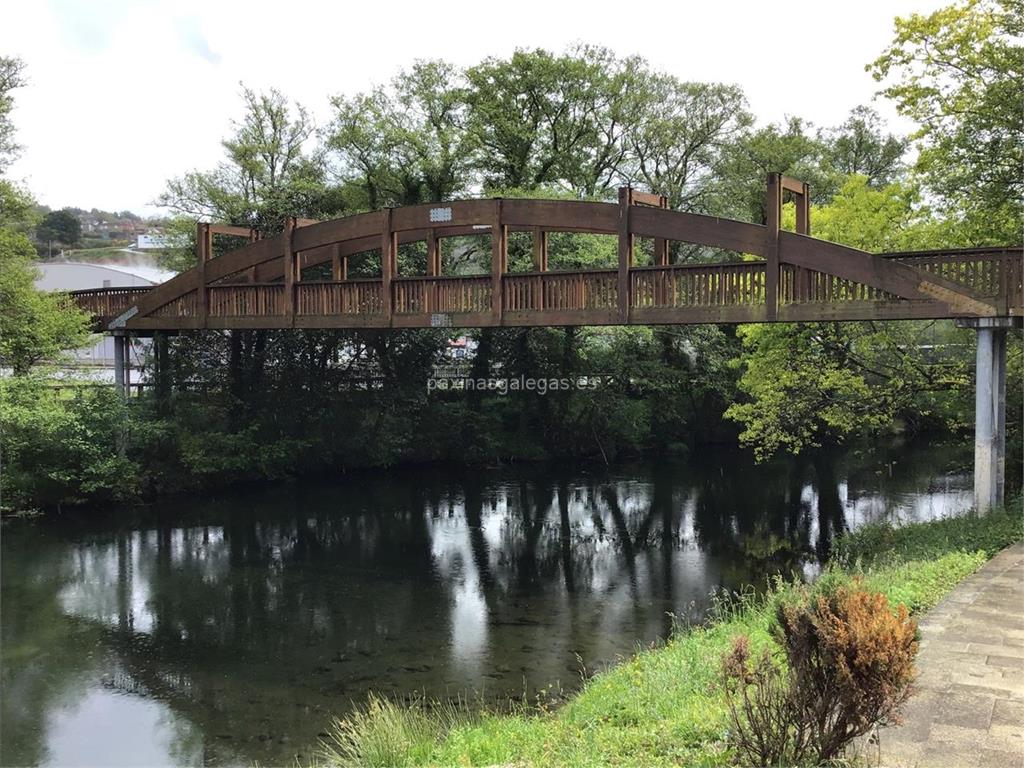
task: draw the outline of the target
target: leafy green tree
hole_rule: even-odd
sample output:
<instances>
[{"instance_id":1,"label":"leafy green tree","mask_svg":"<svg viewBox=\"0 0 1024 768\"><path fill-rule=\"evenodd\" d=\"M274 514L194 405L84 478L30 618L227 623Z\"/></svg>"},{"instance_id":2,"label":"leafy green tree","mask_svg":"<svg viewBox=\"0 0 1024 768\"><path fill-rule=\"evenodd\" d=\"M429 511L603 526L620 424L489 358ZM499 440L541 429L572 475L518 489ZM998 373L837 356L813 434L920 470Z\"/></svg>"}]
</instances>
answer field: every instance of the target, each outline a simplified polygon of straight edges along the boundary
<instances>
[{"instance_id":1,"label":"leafy green tree","mask_svg":"<svg viewBox=\"0 0 1024 768\"><path fill-rule=\"evenodd\" d=\"M64 351L82 346L89 340L88 316L76 307L65 294L41 292L33 285L37 274L33 264L35 249L25 236L5 228L0 228L0 366L11 368L16 375L26 375L33 366L42 361L55 359Z\"/></svg>"},{"instance_id":2,"label":"leafy green tree","mask_svg":"<svg viewBox=\"0 0 1024 768\"><path fill-rule=\"evenodd\" d=\"M670 207L681 210L707 210L707 195L721 182L717 178L724 149L753 123L742 91L735 86L681 81L672 76L659 73L645 73L641 93L630 107L638 116L627 137L629 152L625 164L629 179L669 198Z\"/></svg>"},{"instance_id":3,"label":"leafy green tree","mask_svg":"<svg viewBox=\"0 0 1024 768\"><path fill-rule=\"evenodd\" d=\"M285 96L276 90L261 94L244 87L243 92L244 111L241 120L234 122L234 133L222 142L227 159L210 172L193 171L170 181L157 202L178 214L274 231L282 225L285 216L294 215L314 218L323 213L336 211L338 205L325 181L325 169L322 154L308 147L316 132L313 120L304 106L289 103Z\"/></svg>"},{"instance_id":4,"label":"leafy green tree","mask_svg":"<svg viewBox=\"0 0 1024 768\"><path fill-rule=\"evenodd\" d=\"M36 239L44 244L54 242L69 246L77 244L81 236L81 223L77 215L67 209L48 212L36 227Z\"/></svg>"},{"instance_id":5,"label":"leafy green tree","mask_svg":"<svg viewBox=\"0 0 1024 768\"><path fill-rule=\"evenodd\" d=\"M864 106L858 106L852 110L847 120L839 127L826 132L820 137L824 143L826 161L839 173L845 175L863 175L872 186L882 186L896 181L904 171L903 160L909 140L886 133L882 119L875 110Z\"/></svg>"},{"instance_id":6,"label":"leafy green tree","mask_svg":"<svg viewBox=\"0 0 1024 768\"><path fill-rule=\"evenodd\" d=\"M920 126L914 137L919 152L916 167L930 189L944 201L949 217L962 220L975 239L1001 243L1019 242L1024 202L1024 112L1021 108L1021 94L1024 90L1024 5L1018 0L965 0L926 15L915 14L896 20L896 35L890 46L868 67L876 79L886 84L881 93L894 100L899 112L915 120Z\"/></svg>"},{"instance_id":7,"label":"leafy green tree","mask_svg":"<svg viewBox=\"0 0 1024 768\"><path fill-rule=\"evenodd\" d=\"M908 182L888 184L880 188L872 186L868 176L854 175L846 179L828 205L811 207L812 231L816 237L873 252L937 248L950 245L944 240L947 235L946 229L923 203L920 189ZM795 224L795 211L792 205L785 205L783 211L783 228L792 229Z\"/></svg>"},{"instance_id":8,"label":"leafy green tree","mask_svg":"<svg viewBox=\"0 0 1024 768\"><path fill-rule=\"evenodd\" d=\"M464 79L454 65L441 61L417 61L410 70L397 76L389 86L350 98L336 97L331 100L336 112L326 144L334 152L344 179L356 195L347 199L356 210L371 210L390 205L403 205L445 200L467 193L471 179L471 159L465 128L466 95Z\"/></svg>"},{"instance_id":9,"label":"leafy green tree","mask_svg":"<svg viewBox=\"0 0 1024 768\"><path fill-rule=\"evenodd\" d=\"M11 119L11 113L13 109L13 100L12 91L25 84L24 70L25 66L23 61L15 57L0 56L0 173L3 173L16 158L21 147L14 140L15 128Z\"/></svg>"},{"instance_id":10,"label":"leafy green tree","mask_svg":"<svg viewBox=\"0 0 1024 768\"><path fill-rule=\"evenodd\" d=\"M19 231L30 230L34 224L36 216L35 211L36 203L28 190L4 178L0 178L0 227L11 228Z\"/></svg>"},{"instance_id":11,"label":"leafy green tree","mask_svg":"<svg viewBox=\"0 0 1024 768\"><path fill-rule=\"evenodd\" d=\"M507 60L490 58L467 70L469 112L467 125L474 142L478 166L486 187L530 189L548 184L560 185L585 196L594 196L617 185L620 179L620 163L626 151L625 134L647 114L636 109L644 63L638 58L619 59L607 49L582 46L560 55L543 50L518 50Z\"/></svg>"},{"instance_id":12,"label":"leafy green tree","mask_svg":"<svg viewBox=\"0 0 1024 768\"><path fill-rule=\"evenodd\" d=\"M248 227L271 233L278 232L287 216L321 218L335 215L344 207L337 190L327 183L325 159L321 150L311 146L315 133L314 121L303 106L291 103L276 89L263 94L243 87L243 111L241 119L233 123L233 134L222 142L227 158L211 171L193 171L171 180L156 202L177 214L168 226L169 233L185 245L168 253L162 260L165 267L179 271L191 267L195 260L194 236L196 218ZM236 240L225 245L215 241L215 249L238 246Z\"/></svg>"},{"instance_id":13,"label":"leafy green tree","mask_svg":"<svg viewBox=\"0 0 1024 768\"><path fill-rule=\"evenodd\" d=\"M769 172L783 173L810 183L813 201L823 203L831 199L836 187L836 175L826 161L826 146L820 139L809 132L809 126L800 118L790 118L785 125L774 124L759 128L751 128L743 132L724 149L714 190L709 195L708 212L761 223L766 220L765 199L766 179Z\"/></svg>"},{"instance_id":14,"label":"leafy green tree","mask_svg":"<svg viewBox=\"0 0 1024 768\"><path fill-rule=\"evenodd\" d=\"M914 428L955 427L965 422L967 405L964 395L970 384L967 338L947 322L769 324L740 327L743 352L733 363L741 372L739 387L745 398L726 409L725 416L742 424L741 442L752 446L760 459L782 450L793 453L882 429L901 418ZM919 193L912 187L897 183L878 189L870 187L865 176L850 177L830 204L811 208L815 236L863 249L880 251L933 247L936 227L919 205Z\"/></svg>"},{"instance_id":15,"label":"leafy green tree","mask_svg":"<svg viewBox=\"0 0 1024 768\"><path fill-rule=\"evenodd\" d=\"M0 494L7 509L21 510L103 500L121 500L132 498L138 491L140 467L117 449L118 442L125 437L125 425L129 423L126 403L113 388L85 386L70 392L57 393L38 377L32 375L0 380L0 432L3 436L4 472L0 474Z\"/></svg>"}]
</instances>

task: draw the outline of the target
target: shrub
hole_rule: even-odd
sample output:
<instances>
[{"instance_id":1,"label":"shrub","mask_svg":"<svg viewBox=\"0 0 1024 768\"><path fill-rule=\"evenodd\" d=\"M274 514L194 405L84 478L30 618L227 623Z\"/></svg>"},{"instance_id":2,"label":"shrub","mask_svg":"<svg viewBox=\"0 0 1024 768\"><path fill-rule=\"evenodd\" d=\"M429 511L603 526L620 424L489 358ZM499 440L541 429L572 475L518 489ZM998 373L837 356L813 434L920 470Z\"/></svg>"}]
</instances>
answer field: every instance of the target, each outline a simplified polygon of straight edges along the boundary
<instances>
[{"instance_id":1,"label":"shrub","mask_svg":"<svg viewBox=\"0 0 1024 768\"><path fill-rule=\"evenodd\" d=\"M913 660L917 650L916 625L901 604L894 613L884 595L865 591L856 581L852 586L838 585L825 580L812 596L805 591L779 601L773 635L782 653L766 651L753 661L747 638L738 637L723 661L723 675L737 757L745 764L770 765L820 765L839 758L851 741L878 726L895 723L910 691L913 674Z\"/></svg>"},{"instance_id":2,"label":"shrub","mask_svg":"<svg viewBox=\"0 0 1024 768\"><path fill-rule=\"evenodd\" d=\"M46 380L32 376L19 376L0 380L0 433L2 437L3 471L0 475L0 493L6 510L22 511L35 507L53 507L80 503L86 499L119 501L133 498L137 491L138 466L130 456L118 451L118 445L124 443L131 420L126 404L113 389L86 385L56 390Z\"/></svg>"}]
</instances>

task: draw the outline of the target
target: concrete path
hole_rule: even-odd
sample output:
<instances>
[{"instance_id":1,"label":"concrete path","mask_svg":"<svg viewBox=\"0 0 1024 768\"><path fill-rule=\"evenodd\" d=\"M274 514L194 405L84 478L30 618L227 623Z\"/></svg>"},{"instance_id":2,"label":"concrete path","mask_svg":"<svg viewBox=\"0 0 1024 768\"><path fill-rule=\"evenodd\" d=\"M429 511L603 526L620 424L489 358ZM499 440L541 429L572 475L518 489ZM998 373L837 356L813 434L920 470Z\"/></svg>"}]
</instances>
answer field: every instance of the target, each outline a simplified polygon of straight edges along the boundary
<instances>
[{"instance_id":1,"label":"concrete path","mask_svg":"<svg viewBox=\"0 0 1024 768\"><path fill-rule=\"evenodd\" d=\"M1024 542L1004 550L961 584L920 622L922 643L917 662L918 670L917 692L907 704L903 726L882 730L877 755L885 768L1024 768Z\"/></svg>"}]
</instances>

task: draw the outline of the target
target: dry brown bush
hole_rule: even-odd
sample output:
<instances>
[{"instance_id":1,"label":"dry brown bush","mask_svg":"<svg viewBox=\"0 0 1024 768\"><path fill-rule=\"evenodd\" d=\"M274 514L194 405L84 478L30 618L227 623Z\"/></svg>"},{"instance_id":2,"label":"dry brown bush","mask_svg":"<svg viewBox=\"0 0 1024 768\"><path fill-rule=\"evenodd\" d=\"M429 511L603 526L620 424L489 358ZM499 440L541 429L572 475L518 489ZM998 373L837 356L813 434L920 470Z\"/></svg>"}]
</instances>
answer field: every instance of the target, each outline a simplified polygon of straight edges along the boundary
<instances>
[{"instance_id":1,"label":"dry brown bush","mask_svg":"<svg viewBox=\"0 0 1024 768\"><path fill-rule=\"evenodd\" d=\"M856 583L852 586L825 587L812 596L802 590L797 598L780 600L773 634L782 652L764 652L754 660L746 637L735 638L731 652L723 659L723 674L732 723L732 738L739 760L746 765L822 765L838 759L853 740L878 726L895 723L910 692L914 673L913 661L918 648L916 624L901 604L894 613L884 595L865 591Z\"/></svg>"}]
</instances>

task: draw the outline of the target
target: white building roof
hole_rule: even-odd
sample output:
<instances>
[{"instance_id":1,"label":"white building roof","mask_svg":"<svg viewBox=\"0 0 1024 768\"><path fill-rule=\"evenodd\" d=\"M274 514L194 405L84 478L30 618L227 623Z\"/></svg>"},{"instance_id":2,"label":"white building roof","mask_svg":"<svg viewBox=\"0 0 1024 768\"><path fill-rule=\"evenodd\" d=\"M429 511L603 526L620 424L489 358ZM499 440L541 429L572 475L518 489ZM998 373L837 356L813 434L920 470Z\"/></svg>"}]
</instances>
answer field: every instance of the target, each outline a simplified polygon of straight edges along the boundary
<instances>
[{"instance_id":1,"label":"white building roof","mask_svg":"<svg viewBox=\"0 0 1024 768\"><path fill-rule=\"evenodd\" d=\"M152 267L138 266L130 270L103 265L73 262L44 262L35 264L41 274L34 284L38 289L47 291L58 290L69 291L108 287L129 287L150 286L167 279L173 274Z\"/></svg>"}]
</instances>

